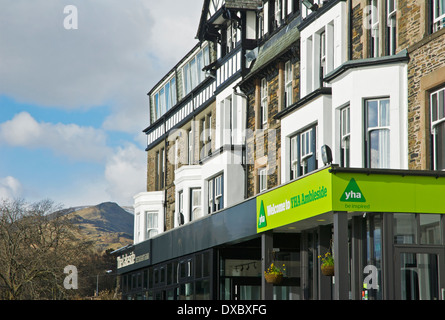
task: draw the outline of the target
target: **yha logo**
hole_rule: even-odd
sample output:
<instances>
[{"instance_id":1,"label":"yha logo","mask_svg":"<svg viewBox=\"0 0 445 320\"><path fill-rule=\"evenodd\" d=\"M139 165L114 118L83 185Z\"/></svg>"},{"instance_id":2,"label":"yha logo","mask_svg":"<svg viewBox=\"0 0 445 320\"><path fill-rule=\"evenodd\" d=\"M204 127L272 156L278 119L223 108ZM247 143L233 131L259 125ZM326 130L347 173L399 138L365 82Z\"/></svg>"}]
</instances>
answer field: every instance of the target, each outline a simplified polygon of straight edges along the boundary
<instances>
[{"instance_id":1,"label":"yha logo","mask_svg":"<svg viewBox=\"0 0 445 320\"><path fill-rule=\"evenodd\" d=\"M343 193L341 198L340 201L345 202L366 202L366 200L358 185L354 178L352 178L347 187Z\"/></svg>"}]
</instances>

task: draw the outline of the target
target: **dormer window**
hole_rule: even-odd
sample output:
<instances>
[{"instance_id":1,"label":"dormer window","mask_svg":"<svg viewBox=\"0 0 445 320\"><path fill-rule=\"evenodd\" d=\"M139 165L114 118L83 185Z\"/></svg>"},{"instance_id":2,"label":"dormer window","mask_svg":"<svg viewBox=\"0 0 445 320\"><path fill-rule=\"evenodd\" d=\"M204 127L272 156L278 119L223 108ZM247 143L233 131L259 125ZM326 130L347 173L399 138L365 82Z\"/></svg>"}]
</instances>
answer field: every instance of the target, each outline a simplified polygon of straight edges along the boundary
<instances>
[{"instance_id":1,"label":"dormer window","mask_svg":"<svg viewBox=\"0 0 445 320\"><path fill-rule=\"evenodd\" d=\"M165 83L154 95L154 99L155 109L154 107L155 115L155 120L159 119L159 118L169 110L177 103L176 84L176 79L177 78L173 77Z\"/></svg>"},{"instance_id":2,"label":"dormer window","mask_svg":"<svg viewBox=\"0 0 445 320\"><path fill-rule=\"evenodd\" d=\"M200 50L193 58L186 63L182 69L183 77L183 87L185 95L189 94L192 90L206 78L206 74L203 70L204 67L210 64L209 48L210 47L206 46Z\"/></svg>"}]
</instances>

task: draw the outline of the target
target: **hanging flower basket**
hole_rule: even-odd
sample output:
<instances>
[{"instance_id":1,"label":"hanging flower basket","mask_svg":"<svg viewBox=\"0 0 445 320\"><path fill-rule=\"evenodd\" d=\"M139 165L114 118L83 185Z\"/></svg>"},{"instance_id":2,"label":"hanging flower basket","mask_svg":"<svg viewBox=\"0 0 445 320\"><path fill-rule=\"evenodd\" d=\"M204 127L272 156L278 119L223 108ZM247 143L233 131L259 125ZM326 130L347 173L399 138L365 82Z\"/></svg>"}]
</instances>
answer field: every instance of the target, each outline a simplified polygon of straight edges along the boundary
<instances>
[{"instance_id":1,"label":"hanging flower basket","mask_svg":"<svg viewBox=\"0 0 445 320\"><path fill-rule=\"evenodd\" d=\"M328 276L334 276L334 260L330 252L327 252L324 257L320 256L319 257L321 260L321 270L323 275Z\"/></svg>"},{"instance_id":2,"label":"hanging flower basket","mask_svg":"<svg viewBox=\"0 0 445 320\"><path fill-rule=\"evenodd\" d=\"M282 283L281 282L283 278L283 275L281 274L265 274L265 279L267 283L276 284Z\"/></svg>"},{"instance_id":3,"label":"hanging flower basket","mask_svg":"<svg viewBox=\"0 0 445 320\"><path fill-rule=\"evenodd\" d=\"M274 263L272 263L268 269L264 272L265 279L267 283L277 284L281 283L281 282L283 278L283 271L279 268L274 265ZM285 267L283 264L283 270L285 270L284 267Z\"/></svg>"},{"instance_id":4,"label":"hanging flower basket","mask_svg":"<svg viewBox=\"0 0 445 320\"><path fill-rule=\"evenodd\" d=\"M334 276L334 265L322 265L321 268L322 274L326 276Z\"/></svg>"}]
</instances>

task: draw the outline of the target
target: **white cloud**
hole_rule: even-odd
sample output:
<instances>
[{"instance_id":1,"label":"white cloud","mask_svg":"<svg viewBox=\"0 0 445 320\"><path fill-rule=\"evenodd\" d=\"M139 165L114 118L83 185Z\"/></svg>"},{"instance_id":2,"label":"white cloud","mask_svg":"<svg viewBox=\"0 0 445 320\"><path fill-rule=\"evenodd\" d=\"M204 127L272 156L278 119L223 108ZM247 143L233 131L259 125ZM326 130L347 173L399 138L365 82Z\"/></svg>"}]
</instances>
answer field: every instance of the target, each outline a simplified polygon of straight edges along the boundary
<instances>
[{"instance_id":1,"label":"white cloud","mask_svg":"<svg viewBox=\"0 0 445 320\"><path fill-rule=\"evenodd\" d=\"M105 173L105 178L107 182L106 192L115 200L126 205L132 204L133 196L141 191L145 190L146 174L146 159L144 151L132 144L129 144L124 147L118 148L111 158L109 158L106 164Z\"/></svg>"},{"instance_id":2,"label":"white cloud","mask_svg":"<svg viewBox=\"0 0 445 320\"><path fill-rule=\"evenodd\" d=\"M12 120L0 124L0 144L4 144L15 147L23 147L33 149L38 149L40 148L49 149L55 154L66 157L71 160L101 162L110 154L111 149L106 146L106 134L101 130L90 127L84 127L74 124L56 124L41 122L37 122L28 112L21 112L15 116Z\"/></svg>"},{"instance_id":3,"label":"white cloud","mask_svg":"<svg viewBox=\"0 0 445 320\"><path fill-rule=\"evenodd\" d=\"M147 91L193 47L203 0L187 1L123 0L2 0L2 9L0 13L0 72L0 94L5 94L20 102L37 104L41 106L67 109L86 108L103 105L111 105L114 112L105 122L105 129L139 132L148 124ZM67 15L63 12L65 5L75 5L78 9L78 30L68 30L64 29L64 21Z\"/></svg>"},{"instance_id":4,"label":"white cloud","mask_svg":"<svg viewBox=\"0 0 445 320\"><path fill-rule=\"evenodd\" d=\"M5 199L11 199L18 198L21 196L22 192L22 186L19 180L11 176L9 176L4 178L0 178L0 200Z\"/></svg>"}]
</instances>

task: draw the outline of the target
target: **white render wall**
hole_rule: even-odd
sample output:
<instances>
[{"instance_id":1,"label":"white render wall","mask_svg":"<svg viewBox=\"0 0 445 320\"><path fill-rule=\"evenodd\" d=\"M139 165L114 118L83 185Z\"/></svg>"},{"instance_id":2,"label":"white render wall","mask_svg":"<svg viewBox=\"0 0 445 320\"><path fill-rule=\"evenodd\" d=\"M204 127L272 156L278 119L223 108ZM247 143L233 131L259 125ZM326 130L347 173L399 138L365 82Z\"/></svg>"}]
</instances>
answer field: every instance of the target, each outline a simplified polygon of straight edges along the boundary
<instances>
[{"instance_id":1,"label":"white render wall","mask_svg":"<svg viewBox=\"0 0 445 320\"><path fill-rule=\"evenodd\" d=\"M364 144L365 130L364 123L365 101L368 99L389 97L390 101L390 169L408 169L408 130L407 115L408 111L407 100L407 64L396 64L376 66L352 69L346 72L332 81L332 111L334 115L332 136L335 137L331 146L335 163L340 163L340 113L339 109L346 105L350 105L351 144L350 149L350 157L351 167L364 167L365 163L364 154Z\"/></svg>"},{"instance_id":2,"label":"white render wall","mask_svg":"<svg viewBox=\"0 0 445 320\"><path fill-rule=\"evenodd\" d=\"M320 149L324 144L331 145L332 143L332 103L330 95L320 95L319 97L315 98L303 106L281 119L281 175L282 183L287 183L290 179L290 139L298 133L316 124L318 125L316 139L317 139L316 156L317 154L318 168L323 166Z\"/></svg>"},{"instance_id":3,"label":"white render wall","mask_svg":"<svg viewBox=\"0 0 445 320\"><path fill-rule=\"evenodd\" d=\"M340 2L319 17L301 31L300 35L301 41L301 66L300 70L301 82L301 97L306 96L321 86L319 74L320 64L320 33L325 30L326 38L326 56L327 74L347 61L347 46L348 42L347 31L348 19L346 2Z\"/></svg>"}]
</instances>

